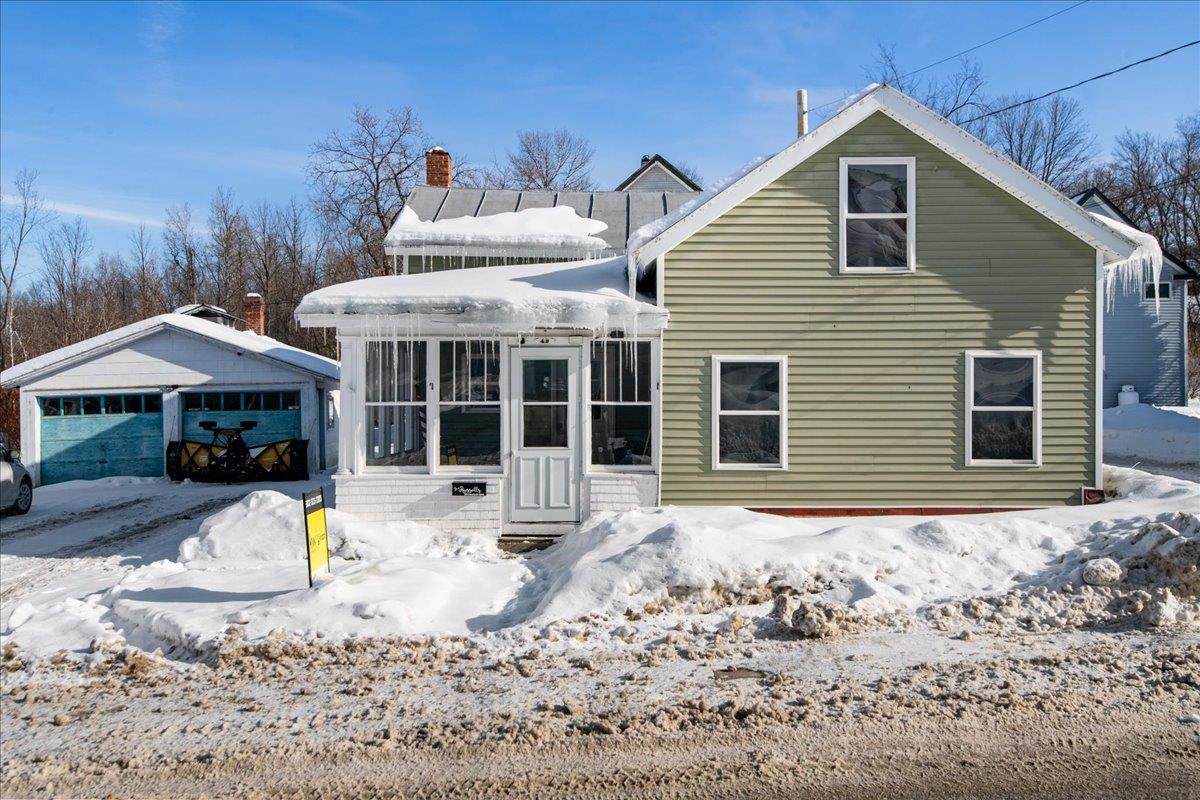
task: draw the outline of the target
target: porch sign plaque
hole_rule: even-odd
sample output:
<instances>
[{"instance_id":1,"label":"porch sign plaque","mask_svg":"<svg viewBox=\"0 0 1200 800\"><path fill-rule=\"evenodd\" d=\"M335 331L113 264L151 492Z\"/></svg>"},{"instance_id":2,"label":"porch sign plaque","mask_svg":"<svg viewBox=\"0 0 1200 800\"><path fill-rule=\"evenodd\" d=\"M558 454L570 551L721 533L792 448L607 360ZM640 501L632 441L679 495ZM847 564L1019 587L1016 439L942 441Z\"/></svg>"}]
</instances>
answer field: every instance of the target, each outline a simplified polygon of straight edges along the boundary
<instances>
[{"instance_id":1,"label":"porch sign plaque","mask_svg":"<svg viewBox=\"0 0 1200 800\"><path fill-rule=\"evenodd\" d=\"M328 538L324 500L323 487L302 495L304 513L310 589L314 584L314 577L320 570L330 573L329 560Z\"/></svg>"},{"instance_id":2,"label":"porch sign plaque","mask_svg":"<svg viewBox=\"0 0 1200 800\"><path fill-rule=\"evenodd\" d=\"M454 481L451 485L451 490L452 496L459 497L479 497L486 496L487 492L487 486L486 482L476 482Z\"/></svg>"}]
</instances>

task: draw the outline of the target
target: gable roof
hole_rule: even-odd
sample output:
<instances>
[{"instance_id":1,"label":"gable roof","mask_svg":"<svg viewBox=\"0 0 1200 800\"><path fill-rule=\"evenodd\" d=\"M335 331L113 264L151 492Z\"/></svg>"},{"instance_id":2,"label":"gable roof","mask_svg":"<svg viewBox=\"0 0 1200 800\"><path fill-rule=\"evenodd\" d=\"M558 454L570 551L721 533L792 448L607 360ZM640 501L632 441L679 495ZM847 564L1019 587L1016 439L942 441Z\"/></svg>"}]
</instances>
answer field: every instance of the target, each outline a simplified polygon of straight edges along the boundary
<instances>
[{"instance_id":1,"label":"gable roof","mask_svg":"<svg viewBox=\"0 0 1200 800\"><path fill-rule=\"evenodd\" d=\"M1119 206L1097 187L1091 187L1072 199L1080 206L1090 211L1089 206L1094 208L1099 207L1108 217L1116 219L1134 229L1141 230L1122 210ZM1163 260L1179 274L1175 277L1182 279L1191 279L1200 278L1200 274L1182 260L1163 249ZM1101 213L1093 210L1092 213Z\"/></svg>"},{"instance_id":2,"label":"gable roof","mask_svg":"<svg viewBox=\"0 0 1200 800\"><path fill-rule=\"evenodd\" d=\"M673 211L697 195L689 192L518 190L431 187L422 185L414 188L406 203L421 221L432 222L461 217L479 217L534 208L571 207L579 217L604 222L608 227L595 235L604 240L612 254L623 252L630 234L638 228ZM420 244L407 246L411 252L420 252ZM509 249L521 249L508 245Z\"/></svg>"},{"instance_id":3,"label":"gable roof","mask_svg":"<svg viewBox=\"0 0 1200 800\"><path fill-rule=\"evenodd\" d=\"M1123 260L1132 254L1137 244L1092 218L1087 212L1050 186L951 122L890 86L877 84L817 128L765 161L753 163L719 190L699 195L694 202L655 224L647 232L636 232L627 246L632 274L637 275L651 262L798 165L876 112L880 112L927 140L1057 224L1104 253L1105 264Z\"/></svg>"},{"instance_id":4,"label":"gable roof","mask_svg":"<svg viewBox=\"0 0 1200 800\"><path fill-rule=\"evenodd\" d=\"M688 177L678 168L664 157L657 153L652 156L644 157L640 166L615 188L619 191L626 190L650 169L657 165L663 168L681 183L685 187L696 192L703 191L701 187Z\"/></svg>"},{"instance_id":5,"label":"gable roof","mask_svg":"<svg viewBox=\"0 0 1200 800\"><path fill-rule=\"evenodd\" d=\"M98 351L107 350L135 341L162 330L175 330L213 340L221 344L261 356L321 377L333 380L340 380L340 368L337 362L302 349L283 344L273 339L247 331L240 331L218 323L182 314L170 313L148 318L50 352L15 365L0 373L0 386L18 386L45 372L68 365Z\"/></svg>"}]
</instances>

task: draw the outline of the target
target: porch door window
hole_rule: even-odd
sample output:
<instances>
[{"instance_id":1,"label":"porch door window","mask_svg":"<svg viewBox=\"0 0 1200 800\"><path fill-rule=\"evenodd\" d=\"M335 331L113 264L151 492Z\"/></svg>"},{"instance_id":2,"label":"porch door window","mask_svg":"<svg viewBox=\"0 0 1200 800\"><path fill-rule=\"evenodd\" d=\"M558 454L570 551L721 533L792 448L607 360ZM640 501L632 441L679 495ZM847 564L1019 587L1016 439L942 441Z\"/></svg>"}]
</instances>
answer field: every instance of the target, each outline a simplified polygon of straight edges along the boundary
<instances>
[{"instance_id":1,"label":"porch door window","mask_svg":"<svg viewBox=\"0 0 1200 800\"><path fill-rule=\"evenodd\" d=\"M498 466L501 462L500 344L495 340L443 341L439 347L440 395L439 413L440 437L440 465L445 466Z\"/></svg>"},{"instance_id":2,"label":"porch door window","mask_svg":"<svg viewBox=\"0 0 1200 800\"><path fill-rule=\"evenodd\" d=\"M371 466L421 467L426 466L427 417L426 404L426 343L422 341L371 341L366 346L366 465Z\"/></svg>"},{"instance_id":3,"label":"porch door window","mask_svg":"<svg viewBox=\"0 0 1200 800\"><path fill-rule=\"evenodd\" d=\"M529 359L524 362L522 389L522 443L524 448L565 448L569 446L568 418L568 394L569 363L567 359Z\"/></svg>"},{"instance_id":4,"label":"porch door window","mask_svg":"<svg viewBox=\"0 0 1200 800\"><path fill-rule=\"evenodd\" d=\"M610 340L593 343L591 355L591 437L590 456L591 464L606 466L647 466L652 464L652 440L651 349L649 341Z\"/></svg>"}]
</instances>

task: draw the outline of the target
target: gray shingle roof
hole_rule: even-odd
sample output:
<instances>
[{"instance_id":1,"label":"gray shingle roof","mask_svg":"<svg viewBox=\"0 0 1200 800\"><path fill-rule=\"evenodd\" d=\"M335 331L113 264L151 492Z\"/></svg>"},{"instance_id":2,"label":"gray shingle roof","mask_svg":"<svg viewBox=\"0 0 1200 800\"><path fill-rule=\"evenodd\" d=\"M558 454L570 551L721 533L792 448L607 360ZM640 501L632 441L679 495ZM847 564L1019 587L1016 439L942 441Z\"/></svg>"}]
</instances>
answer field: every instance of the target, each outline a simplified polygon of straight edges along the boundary
<instances>
[{"instance_id":1,"label":"gray shingle roof","mask_svg":"<svg viewBox=\"0 0 1200 800\"><path fill-rule=\"evenodd\" d=\"M434 187L421 185L416 187L408 198L408 205L422 221L435 221L465 216L481 216L534 208L569 206L581 217L603 221L609 227L598 235L614 250L623 251L630 233L645 224L663 216L694 197L693 192L602 191L573 192L550 190L510 190Z\"/></svg>"}]
</instances>

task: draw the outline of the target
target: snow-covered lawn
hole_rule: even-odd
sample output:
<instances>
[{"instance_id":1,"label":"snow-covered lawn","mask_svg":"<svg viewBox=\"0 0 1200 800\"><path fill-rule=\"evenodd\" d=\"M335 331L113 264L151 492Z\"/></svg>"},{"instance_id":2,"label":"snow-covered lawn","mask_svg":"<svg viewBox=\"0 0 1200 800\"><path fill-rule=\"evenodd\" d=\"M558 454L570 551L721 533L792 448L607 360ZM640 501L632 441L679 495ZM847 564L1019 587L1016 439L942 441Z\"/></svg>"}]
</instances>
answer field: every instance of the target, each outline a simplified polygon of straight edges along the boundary
<instances>
[{"instance_id":1,"label":"snow-covered lawn","mask_svg":"<svg viewBox=\"0 0 1200 800\"><path fill-rule=\"evenodd\" d=\"M897 614L962 614L950 607L980 598L1002 598L1031 629L1110 621L1124 612L1162 626L1200 619L1194 562L1200 547L1200 484L1121 468L1108 469L1110 501L1101 505L942 518L793 519L728 508L665 508L599 515L546 551L516 557L500 552L493 537L451 534L413 523L367 523L333 509L329 513L333 576L308 589L301 510L298 501L273 489L256 491L211 517L168 558L129 567L107 589L81 594L49 590L10 605L3 640L29 656L49 656L61 649L82 653L126 643L185 659L212 656L230 630L252 642L282 631L301 638L398 637L465 634L520 643L544 635L548 628L582 620L592 647L639 637L646 626L657 629L684 621L719 627L739 607L765 617L773 602L787 609L782 624L815 634L886 620ZM1086 569L1098 595L1084 603L1061 589L1083 584ZM974 609L976 619L996 613Z\"/></svg>"},{"instance_id":2,"label":"snow-covered lawn","mask_svg":"<svg viewBox=\"0 0 1200 800\"><path fill-rule=\"evenodd\" d=\"M1200 467L1200 406L1161 407L1143 404L1135 404L1106 409L1104 413L1104 449L1106 458L1117 457L1131 458L1164 464L1179 464Z\"/></svg>"}]
</instances>

